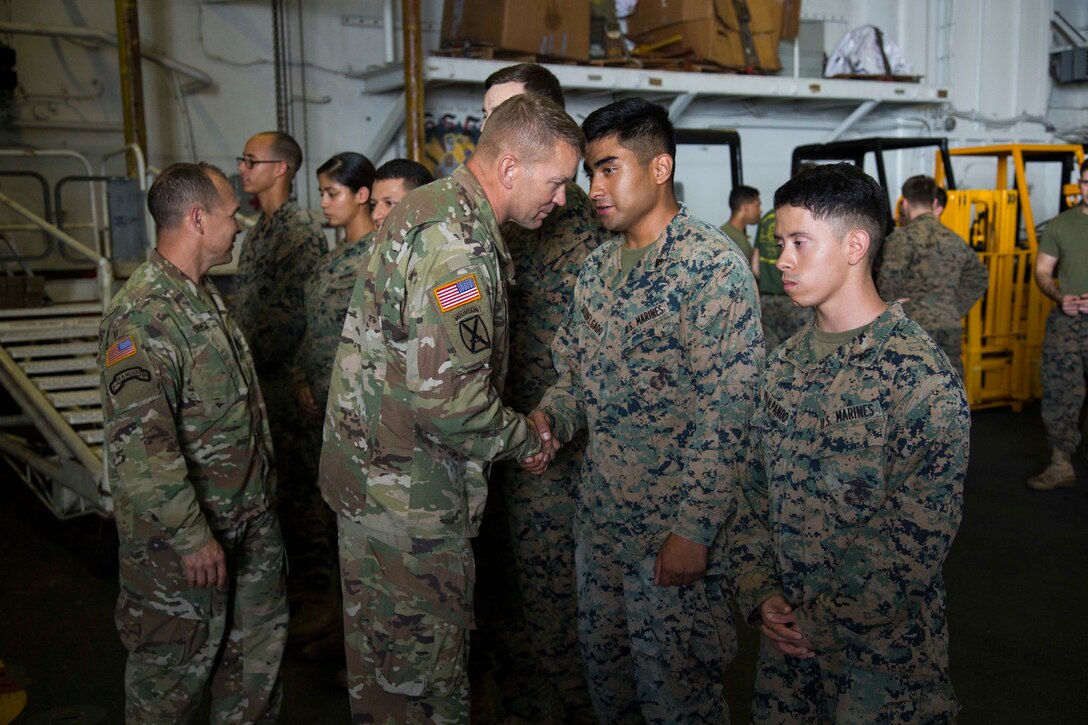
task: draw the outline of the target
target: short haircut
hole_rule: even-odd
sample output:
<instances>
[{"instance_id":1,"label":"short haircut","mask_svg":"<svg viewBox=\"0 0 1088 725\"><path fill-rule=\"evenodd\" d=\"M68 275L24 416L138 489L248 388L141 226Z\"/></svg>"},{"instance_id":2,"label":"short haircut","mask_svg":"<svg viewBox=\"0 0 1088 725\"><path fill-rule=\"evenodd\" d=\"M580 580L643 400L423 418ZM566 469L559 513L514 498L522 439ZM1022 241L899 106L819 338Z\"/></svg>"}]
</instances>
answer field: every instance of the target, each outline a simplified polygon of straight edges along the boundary
<instances>
[{"instance_id":1,"label":"short haircut","mask_svg":"<svg viewBox=\"0 0 1088 725\"><path fill-rule=\"evenodd\" d=\"M740 185L733 188L729 195L728 203L731 212L736 213L743 206L748 203L760 200L760 192L752 186Z\"/></svg>"},{"instance_id":2,"label":"short haircut","mask_svg":"<svg viewBox=\"0 0 1088 725\"><path fill-rule=\"evenodd\" d=\"M565 108L565 98L560 84L555 75L542 66L534 63L523 63L506 67L492 73L485 81L485 91L497 85L508 83L522 83L526 92L549 99L561 108Z\"/></svg>"},{"instance_id":3,"label":"short haircut","mask_svg":"<svg viewBox=\"0 0 1088 725\"><path fill-rule=\"evenodd\" d=\"M931 206L937 198L937 191L938 187L935 180L931 177L920 175L916 175L908 178L903 185L901 191L903 198L913 206Z\"/></svg>"},{"instance_id":4,"label":"short haircut","mask_svg":"<svg viewBox=\"0 0 1088 725\"><path fill-rule=\"evenodd\" d=\"M229 183L224 173L216 166L203 162L197 163L176 163L168 167L161 172L150 187L147 197L147 206L158 230L172 229L181 225L190 208L200 206L209 211L215 211L220 203L220 194L214 183L213 177L217 176Z\"/></svg>"},{"instance_id":5,"label":"short haircut","mask_svg":"<svg viewBox=\"0 0 1088 725\"><path fill-rule=\"evenodd\" d=\"M271 149L276 160L287 162L291 178L301 167L303 157L301 149L295 139L285 132L276 130L262 132L255 135L262 136L270 136Z\"/></svg>"},{"instance_id":6,"label":"short haircut","mask_svg":"<svg viewBox=\"0 0 1088 725\"><path fill-rule=\"evenodd\" d=\"M938 186L936 190L936 194L935 198L937 205L943 208L947 206L948 196L947 191L942 187Z\"/></svg>"},{"instance_id":7,"label":"short haircut","mask_svg":"<svg viewBox=\"0 0 1088 725\"><path fill-rule=\"evenodd\" d=\"M860 168L847 162L819 166L800 172L780 187L774 194L774 206L776 210L788 206L807 210L814 219L825 222L840 239L854 229L866 231L871 239L867 259L871 267L880 248L890 214L886 194L877 182Z\"/></svg>"},{"instance_id":8,"label":"short haircut","mask_svg":"<svg viewBox=\"0 0 1088 725\"><path fill-rule=\"evenodd\" d=\"M323 173L335 182L348 188L353 192L357 192L362 188L372 189L376 171L371 161L363 155L353 152L342 152L333 156L318 168L316 173L319 177Z\"/></svg>"},{"instance_id":9,"label":"short haircut","mask_svg":"<svg viewBox=\"0 0 1088 725\"><path fill-rule=\"evenodd\" d=\"M640 97L634 97L609 104L591 113L585 120L582 127L588 142L607 137L615 136L619 144L634 153L639 163L644 165L657 155L664 153L670 155L675 160L676 152L675 131L665 108Z\"/></svg>"},{"instance_id":10,"label":"short haircut","mask_svg":"<svg viewBox=\"0 0 1088 725\"><path fill-rule=\"evenodd\" d=\"M409 191L433 182L433 177L430 171L421 163L409 159L399 158L390 160L379 167L376 172L375 181L398 179L402 180L405 190Z\"/></svg>"},{"instance_id":11,"label":"short haircut","mask_svg":"<svg viewBox=\"0 0 1088 725\"><path fill-rule=\"evenodd\" d=\"M576 122L560 107L548 99L531 94L521 94L505 100L491 113L480 135L475 153L482 158L496 158L504 153L513 153L527 163L535 162L551 155L556 144L563 143L576 150L581 157L585 154L585 139Z\"/></svg>"},{"instance_id":12,"label":"short haircut","mask_svg":"<svg viewBox=\"0 0 1088 725\"><path fill-rule=\"evenodd\" d=\"M1079 175L1083 175L1088 168L1088 157L1081 164L1079 170Z\"/></svg>"}]
</instances>

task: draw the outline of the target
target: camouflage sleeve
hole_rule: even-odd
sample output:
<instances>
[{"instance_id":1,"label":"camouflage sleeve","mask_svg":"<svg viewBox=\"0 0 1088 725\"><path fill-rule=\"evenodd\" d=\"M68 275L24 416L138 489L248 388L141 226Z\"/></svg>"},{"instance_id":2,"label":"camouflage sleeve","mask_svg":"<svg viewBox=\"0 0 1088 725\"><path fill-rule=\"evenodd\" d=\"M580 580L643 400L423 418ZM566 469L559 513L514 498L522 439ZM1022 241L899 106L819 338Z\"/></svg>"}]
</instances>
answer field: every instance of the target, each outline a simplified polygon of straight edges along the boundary
<instances>
[{"instance_id":1,"label":"camouflage sleeve","mask_svg":"<svg viewBox=\"0 0 1088 725\"><path fill-rule=\"evenodd\" d=\"M535 454L541 448L538 434L526 417L504 406L493 382L494 371L496 306L506 314L502 298L506 293L496 272L478 258L470 258L461 239L447 245L433 244L438 250L422 257L408 271L405 291L407 328L406 351L406 385L414 400L409 404L423 430L462 454L480 460L522 459ZM449 235L444 225L435 225L419 232L424 235Z\"/></svg>"},{"instance_id":2,"label":"camouflage sleeve","mask_svg":"<svg viewBox=\"0 0 1088 725\"><path fill-rule=\"evenodd\" d=\"M989 276L987 268L977 255L966 243L961 240L963 247L963 263L956 295L957 312L959 317L964 317L987 290L989 281Z\"/></svg>"},{"instance_id":3,"label":"camouflage sleeve","mask_svg":"<svg viewBox=\"0 0 1088 725\"><path fill-rule=\"evenodd\" d=\"M727 257L727 263L716 263L697 282L697 293L688 305L681 334L692 383L689 411L693 414L694 431L684 439L687 483L672 528L674 533L708 546L713 542L726 519L735 509L739 483L744 472L745 453L750 450L748 424L754 405L758 377L764 362L764 344L753 278L744 267Z\"/></svg>"},{"instance_id":4,"label":"camouflage sleeve","mask_svg":"<svg viewBox=\"0 0 1088 725\"><path fill-rule=\"evenodd\" d=\"M573 303L565 314L564 319L552 340L552 361L559 377L552 386L546 390L537 407L552 416L555 426L553 433L561 443L565 444L571 441L577 432L586 426L585 409L581 398L582 385L578 377L578 368L574 360L575 340L571 333L575 324Z\"/></svg>"},{"instance_id":5,"label":"camouflage sleeve","mask_svg":"<svg viewBox=\"0 0 1088 725\"><path fill-rule=\"evenodd\" d=\"M128 339L134 352L102 368L102 394L107 450L113 473L111 482L119 508L117 515L143 520L161 532L173 549L181 555L197 552L213 538L188 477L187 464L182 452L175 414L179 404L181 377L176 356L169 346L170 332L120 321L108 329L103 338L103 349Z\"/></svg>"},{"instance_id":6,"label":"camouflage sleeve","mask_svg":"<svg viewBox=\"0 0 1088 725\"><path fill-rule=\"evenodd\" d=\"M305 331L305 305L307 286L321 262L326 243L323 235L306 225L294 225L284 232L288 240L281 241L276 250L275 269L276 280L268 298L251 300L258 308L249 312L253 315L253 333L246 339L256 361L275 361L281 365L285 350L290 356L295 354Z\"/></svg>"},{"instance_id":7,"label":"camouflage sleeve","mask_svg":"<svg viewBox=\"0 0 1088 725\"><path fill-rule=\"evenodd\" d=\"M753 411L752 423L748 426L751 453L747 458L745 468L739 480L737 514L731 525L728 538L729 552L729 570L732 574L736 603L742 615L750 625L759 621L758 605L773 595L782 594L771 549L772 541L767 525L771 517L766 475L760 451L762 444L758 411Z\"/></svg>"},{"instance_id":8,"label":"camouflage sleeve","mask_svg":"<svg viewBox=\"0 0 1088 725\"><path fill-rule=\"evenodd\" d=\"M911 296L907 278L914 264L911 253L912 246L901 229L897 229L886 239L881 254L881 261L876 281L878 290L882 299L888 302Z\"/></svg>"},{"instance_id":9,"label":"camouflage sleeve","mask_svg":"<svg viewBox=\"0 0 1088 725\"><path fill-rule=\"evenodd\" d=\"M970 418L962 387L946 375L933 375L915 387L914 391L901 405L902 417L893 412L885 448L888 495L880 509L857 532L850 547L841 555L829 588L813 600L795 605L799 629L804 632L817 651L833 652L852 642L864 645L889 624L898 625L917 614L915 602L928 595L937 580L962 516L963 485L968 459Z\"/></svg>"}]
</instances>

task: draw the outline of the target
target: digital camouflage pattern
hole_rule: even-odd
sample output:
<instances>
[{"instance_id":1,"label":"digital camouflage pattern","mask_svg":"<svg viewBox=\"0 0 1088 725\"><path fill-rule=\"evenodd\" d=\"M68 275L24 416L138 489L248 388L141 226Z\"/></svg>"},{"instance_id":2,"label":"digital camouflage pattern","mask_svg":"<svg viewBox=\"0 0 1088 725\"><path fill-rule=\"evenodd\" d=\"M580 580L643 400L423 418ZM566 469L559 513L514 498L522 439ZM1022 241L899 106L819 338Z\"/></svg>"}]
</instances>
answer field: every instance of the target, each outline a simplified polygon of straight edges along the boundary
<instances>
[{"instance_id":1,"label":"digital camouflage pattern","mask_svg":"<svg viewBox=\"0 0 1088 725\"><path fill-rule=\"evenodd\" d=\"M584 433L560 450L545 473L535 476L511 462L493 468L493 479L501 489L505 507L494 507L508 518L494 523L508 528L508 533L493 538L504 554L481 551L477 558L479 576L496 578L496 593L509 589L512 578L521 593L510 596L509 612L490 621L479 613L481 633L493 630L496 648L505 649L509 661L499 662L508 711L527 719L535 712L552 710L562 723L577 723L591 708L578 644L574 564L574 507L585 442ZM582 264L606 235L583 188L574 183L567 184L565 205L551 212L538 230L528 230L511 223L501 229L515 265L515 276L509 288L511 321L509 368L503 399L506 405L520 411L532 411L557 376L551 358L551 342L573 298L573 288ZM510 559L514 572L499 568Z\"/></svg>"},{"instance_id":2,"label":"digital camouflage pattern","mask_svg":"<svg viewBox=\"0 0 1088 725\"><path fill-rule=\"evenodd\" d=\"M505 383L509 321L506 287L513 266L492 209L477 179L462 165L448 178L412 191L386 219L365 259L364 273L354 289L330 383L320 475L323 496L340 518L341 530L348 520L360 523L371 538L464 540L477 534L487 492L487 462L503 458L522 459L540 451L540 438L528 419L503 406L498 394ZM376 677L358 661L348 661L351 677ZM442 700L459 694L426 690L422 696ZM367 585L389 588L390 582L374 581ZM392 683L396 673L386 672L384 678Z\"/></svg>"},{"instance_id":3,"label":"digital camouflage pattern","mask_svg":"<svg viewBox=\"0 0 1088 725\"><path fill-rule=\"evenodd\" d=\"M1088 316L1079 314L1071 317L1064 314L1059 307L1050 312L1045 332L1041 371L1043 394L1041 410L1050 448L1072 454L1081 441L1080 416L1086 393L1084 372L1088 363ZM1064 212L1048 223L1039 246L1039 252L1058 258L1057 270L1060 293L1077 295L1088 292L1088 217L1079 206Z\"/></svg>"},{"instance_id":4,"label":"digital camouflage pattern","mask_svg":"<svg viewBox=\"0 0 1088 725\"><path fill-rule=\"evenodd\" d=\"M989 277L987 268L964 240L930 214L925 214L896 229L888 236L881 251L882 260L877 278L877 289L886 301L909 298L902 306L906 315L916 322L941 346L962 377L962 319L987 290Z\"/></svg>"},{"instance_id":5,"label":"digital camouflage pattern","mask_svg":"<svg viewBox=\"0 0 1088 725\"><path fill-rule=\"evenodd\" d=\"M148 261L137 270L108 307L99 332L107 475L113 494L120 544L120 586L116 623L130 655L126 677L126 695L131 722L174 720L198 707L203 686L213 680L215 723L235 716L254 722L274 721L280 707L278 670L286 635L286 605L283 589L283 546L270 503L275 478L267 418L250 353L240 329L229 316L212 282L193 282L155 251ZM228 591L188 588L180 556L201 550L214 536L228 553ZM231 630L225 631L227 597L246 605L246 616L235 616ZM212 662L225 640L230 654L213 671Z\"/></svg>"},{"instance_id":6,"label":"digital camouflage pattern","mask_svg":"<svg viewBox=\"0 0 1088 725\"><path fill-rule=\"evenodd\" d=\"M811 661L781 656L765 645L760 657L752 721L802 723L949 722L959 710L948 674L948 639L942 566L962 516L963 484L968 460L970 417L963 386L945 355L896 303L873 321L856 338L822 360L812 354L812 325L771 354L751 425L755 452L732 538L731 563L736 573L737 604L752 624L758 624L758 604L778 593L793 607L800 629L818 654Z\"/></svg>"},{"instance_id":7,"label":"digital camouflage pattern","mask_svg":"<svg viewBox=\"0 0 1088 725\"><path fill-rule=\"evenodd\" d=\"M318 405L323 409L327 402L329 381L352 292L360 274L364 257L373 240L374 232L370 232L355 243L339 245L323 258L307 287L305 299L306 325L297 361Z\"/></svg>"},{"instance_id":8,"label":"digital camouflage pattern","mask_svg":"<svg viewBox=\"0 0 1088 725\"><path fill-rule=\"evenodd\" d=\"M469 681L466 670L470 631L473 626L474 565L469 540L462 538L438 539L408 539L388 536L370 537L365 526L343 517L339 528L344 608L345 643L348 654L348 690L355 724L441 723L447 725L466 725L469 721Z\"/></svg>"},{"instance_id":9,"label":"digital camouflage pattern","mask_svg":"<svg viewBox=\"0 0 1088 725\"><path fill-rule=\"evenodd\" d=\"M737 482L744 472L743 452L747 446L746 428L764 355L754 281L741 255L720 230L690 216L683 206L655 244L626 277L620 273L621 236L611 239L590 255L579 276L572 305L552 344L559 380L546 393L539 406L554 415L557 438L567 442L581 427L588 430L589 441L581 476L578 517L591 516L591 521L624 527L626 534L609 545L615 568L638 566L646 557L655 555L670 532L709 547L708 578L724 573L725 523L736 509ZM634 672L630 659L637 642L624 640L610 663L587 658L589 686L599 718L608 723L631 706L610 689L614 671ZM579 616L583 632L596 611L615 606L590 576L579 571ZM696 701L720 701L720 691L704 692L689 689L686 703L669 703L672 686L656 688L660 701L641 703L644 708L687 709ZM672 675L688 683L690 670L673 669ZM734 652L722 650L718 675ZM579 552L589 543L578 538ZM682 655L670 652L668 662Z\"/></svg>"},{"instance_id":10,"label":"digital camouflage pattern","mask_svg":"<svg viewBox=\"0 0 1088 725\"><path fill-rule=\"evenodd\" d=\"M332 557L327 519L322 517L320 496L316 488L318 445L316 436L299 433L309 427L297 407L294 366L306 325L305 288L329 247L320 226L307 211L288 200L269 217L262 213L244 240L239 257L234 296L230 308L250 346L268 411L279 481L276 503L289 559L289 590L293 603L308 598L313 591L327 591L335 579L330 577L329 561Z\"/></svg>"},{"instance_id":11,"label":"digital camouflage pattern","mask_svg":"<svg viewBox=\"0 0 1088 725\"><path fill-rule=\"evenodd\" d=\"M592 512L579 512L577 566L579 573L578 599L584 603L578 625L583 655L591 678L594 703L601 723L639 725L646 723L729 723L729 714L723 691L724 669L737 653L738 645L725 576L709 574L686 586L653 586L656 551L650 552L637 562L615 562L616 542L641 533L629 525L595 519Z\"/></svg>"},{"instance_id":12,"label":"digital camouflage pattern","mask_svg":"<svg viewBox=\"0 0 1088 725\"><path fill-rule=\"evenodd\" d=\"M307 211L288 200L270 216L260 215L256 224L247 235L240 252L231 311L249 342L255 364L262 381L283 376L293 363L305 330L306 320L304 315L306 287L322 258L328 251L328 244L320 226Z\"/></svg>"},{"instance_id":13,"label":"digital camouflage pattern","mask_svg":"<svg viewBox=\"0 0 1088 725\"><path fill-rule=\"evenodd\" d=\"M1049 313L1046 326L1041 369L1041 379L1043 390L1041 409L1042 418L1047 432L1047 441L1051 448L1071 454L1075 451L1081 440L1080 415L1086 394L1086 389L1084 372L1088 363L1088 316L1080 314L1073 316L1066 315L1057 307Z\"/></svg>"},{"instance_id":14,"label":"digital camouflage pattern","mask_svg":"<svg viewBox=\"0 0 1088 725\"><path fill-rule=\"evenodd\" d=\"M812 319L813 313L811 309L797 307L785 293L782 281L782 273L776 267L781 251L774 236L776 219L775 211L771 210L761 218L754 242L759 255L758 287L760 296L761 319L765 340L765 346L768 353L794 334Z\"/></svg>"}]
</instances>

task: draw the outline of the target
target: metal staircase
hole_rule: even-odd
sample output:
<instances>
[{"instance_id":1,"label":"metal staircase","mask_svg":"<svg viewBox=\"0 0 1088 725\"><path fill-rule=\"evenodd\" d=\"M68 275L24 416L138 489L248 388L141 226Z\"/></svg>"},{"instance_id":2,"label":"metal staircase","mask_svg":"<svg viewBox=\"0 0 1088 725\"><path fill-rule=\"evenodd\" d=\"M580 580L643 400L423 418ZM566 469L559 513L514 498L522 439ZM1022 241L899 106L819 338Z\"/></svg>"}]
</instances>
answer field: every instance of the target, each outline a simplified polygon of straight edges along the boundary
<instances>
[{"instance_id":1,"label":"metal staircase","mask_svg":"<svg viewBox=\"0 0 1088 725\"><path fill-rule=\"evenodd\" d=\"M109 260L0 192L0 202L74 251L96 263L98 300L86 302L0 310L0 383L20 409L21 415L0 416L0 456L59 519L91 513L108 516L113 508L103 464L103 424L97 363L98 331L105 304L111 297L113 275Z\"/></svg>"},{"instance_id":2,"label":"metal staircase","mask_svg":"<svg viewBox=\"0 0 1088 725\"><path fill-rule=\"evenodd\" d=\"M0 382L23 411L23 415L5 421L7 430L0 432L0 454L58 517L67 518L87 513L109 514L113 506L107 489L102 483L102 453L103 423L96 356L98 327L103 313L100 302L31 308L0 310ZM46 445L36 436L25 436L32 425Z\"/></svg>"}]
</instances>

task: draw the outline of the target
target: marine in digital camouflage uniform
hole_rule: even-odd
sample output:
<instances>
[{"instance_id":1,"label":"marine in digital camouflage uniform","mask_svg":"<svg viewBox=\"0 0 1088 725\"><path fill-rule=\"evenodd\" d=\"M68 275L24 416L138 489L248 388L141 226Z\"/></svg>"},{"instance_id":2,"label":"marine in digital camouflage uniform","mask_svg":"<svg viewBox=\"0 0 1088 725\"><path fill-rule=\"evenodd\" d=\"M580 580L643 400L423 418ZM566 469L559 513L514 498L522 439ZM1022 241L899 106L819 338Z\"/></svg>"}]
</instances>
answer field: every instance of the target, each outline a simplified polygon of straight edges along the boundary
<instances>
[{"instance_id":1,"label":"marine in digital camouflage uniform","mask_svg":"<svg viewBox=\"0 0 1088 725\"><path fill-rule=\"evenodd\" d=\"M774 235L775 223L775 213L773 209L764 215L760 221L754 241L758 255L754 268L757 278L760 301L761 317L766 347L768 354L811 320L812 310L796 306L784 291L781 272L775 267L780 251Z\"/></svg>"},{"instance_id":2,"label":"marine in digital camouflage uniform","mask_svg":"<svg viewBox=\"0 0 1088 725\"><path fill-rule=\"evenodd\" d=\"M283 545L271 498L275 477L267 417L250 352L239 328L228 315L219 294L199 266L189 276L165 257L187 261L185 250L196 246L192 234L179 245L176 241L188 222L165 229L158 215L160 248L136 271L109 306L101 326L99 359L105 424L106 473L113 495L120 540L120 593L115 622L129 654L125 673L126 719L129 723L187 722L195 716L209 683L212 695L211 722L276 722L281 700L279 669L287 633ZM219 208L210 202L200 207L201 221L227 253L238 227L231 214L238 206L227 180L210 167L182 164L166 169L149 192L149 207L176 178L206 176L211 200L219 192ZM202 554L219 550L207 560L222 573L223 587L212 574L207 585L187 579L185 556L200 562Z\"/></svg>"},{"instance_id":3,"label":"marine in digital camouflage uniform","mask_svg":"<svg viewBox=\"0 0 1088 725\"><path fill-rule=\"evenodd\" d=\"M313 531L321 501L315 484L318 452L309 437L296 434L306 426L295 401L295 379L293 367L306 326L305 310L306 286L329 247L320 226L309 213L288 199L293 177L301 162L301 153L289 135L260 133L250 139L238 168L243 178L243 188L256 194L263 208L256 224L247 234L240 252L234 294L229 308L250 345L268 411L278 469L277 510L281 519L290 564L289 593L294 603L306 598L306 592L326 590L327 574L323 573L321 542L328 532ZM245 159L280 162L247 166Z\"/></svg>"},{"instance_id":4,"label":"marine in digital camouflage uniform","mask_svg":"<svg viewBox=\"0 0 1088 725\"><path fill-rule=\"evenodd\" d=\"M902 303L905 314L920 325L943 349L962 377L962 320L987 290L989 277L987 268L962 238L939 221L932 212L937 186L930 177L912 177L903 185L904 210L910 220L905 225L894 230L885 240L877 282L877 288L886 301L907 300ZM926 193L924 198L918 198L912 184Z\"/></svg>"},{"instance_id":5,"label":"marine in digital camouflage uniform","mask_svg":"<svg viewBox=\"0 0 1088 725\"><path fill-rule=\"evenodd\" d=\"M502 486L520 595L522 623L528 635L529 649L514 651L516 669L545 674L554 708L563 722L574 723L593 716L577 639L577 608L574 566L574 510L585 442L584 432L562 448L545 473L537 476L506 462L492 469ZM510 291L510 370L503 394L504 402L517 411L535 410L545 389L558 378L551 361L551 342L573 298L573 288L580 266L605 235L584 191L575 184L568 185L565 205L551 214L539 230L526 230L508 223L502 230L516 268ZM527 683L519 676L506 688L509 694ZM520 694L521 699L540 693L532 690ZM507 641L518 634L503 632ZM548 706L547 702L536 702L537 707Z\"/></svg>"},{"instance_id":6,"label":"marine in digital camouflage uniform","mask_svg":"<svg viewBox=\"0 0 1088 725\"><path fill-rule=\"evenodd\" d=\"M886 217L886 200L878 184L854 166L842 164L801 173L776 193L777 227L786 247L778 263L792 298L816 309L815 321L772 353L759 388L760 397L751 424L754 454L734 530L731 555L740 611L763 631L752 714L753 723L941 723L953 721L959 708L949 679L947 626L942 566L962 516L963 486L968 460L970 416L962 384L943 351L895 304L888 308L873 287L869 241L878 247ZM860 231L850 228L850 217L836 217L836 203L853 204L849 212L869 216Z\"/></svg>"},{"instance_id":7,"label":"marine in digital camouflage uniform","mask_svg":"<svg viewBox=\"0 0 1088 725\"><path fill-rule=\"evenodd\" d=\"M586 437L582 435L561 449L543 476L532 475L510 461L492 467L489 500L479 536L474 542L477 565L477 634L473 649L474 676L478 676L481 661L502 688L504 713L535 722L548 716L562 723L596 722L587 690L577 636L573 533L575 498ZM584 191L575 182L567 185L565 205L548 216L538 230L528 230L510 222L500 229L514 262L515 272L510 285L510 334L509 371L502 397L505 404L518 411L533 411L545 389L557 379L551 357L551 341L569 306L579 268L605 234ZM521 93L532 93L562 105L566 102L558 79L542 65L523 63L499 69L485 80L483 120L504 100Z\"/></svg>"},{"instance_id":8,"label":"marine in digital camouflage uniform","mask_svg":"<svg viewBox=\"0 0 1088 725\"><path fill-rule=\"evenodd\" d=\"M641 99L630 99L595 111L585 121L591 200L609 215L601 219L609 230L622 231L592 253L579 274L571 306L552 344L559 378L539 403L559 440L568 442L580 428L588 431L588 445L581 476L576 525L579 633L590 691L597 716L604 723L676 723L728 721L722 689L724 670L737 648L725 577L726 524L735 509L751 411L763 353L754 281L742 256L720 230L689 215L670 191L674 145L666 111ZM661 150L644 160L633 149L657 148L658 138L619 137L612 128L639 119L652 121L662 134ZM678 544L699 550L703 563L682 570L673 557ZM653 189L652 212L623 220L635 193L646 203L647 185ZM637 222L653 214L666 224L653 238L634 237ZM628 251L645 254L626 270Z\"/></svg>"},{"instance_id":9,"label":"marine in digital camouflage uniform","mask_svg":"<svg viewBox=\"0 0 1088 725\"><path fill-rule=\"evenodd\" d=\"M487 492L486 471L489 461L534 456L542 446L534 424L502 404L497 394L505 382L509 324L506 285L514 269L498 225L508 219L527 226L537 225L563 198L581 151L581 131L558 107L538 99L519 97L503 103L491 118L473 158L447 178L411 192L385 220L365 260L365 273L353 292L330 385L320 477L323 496L338 516L349 682L353 722L468 722L468 682L465 670L473 611L474 565L468 540L477 534ZM547 149L521 145L518 129L528 126L555 143Z\"/></svg>"}]
</instances>

